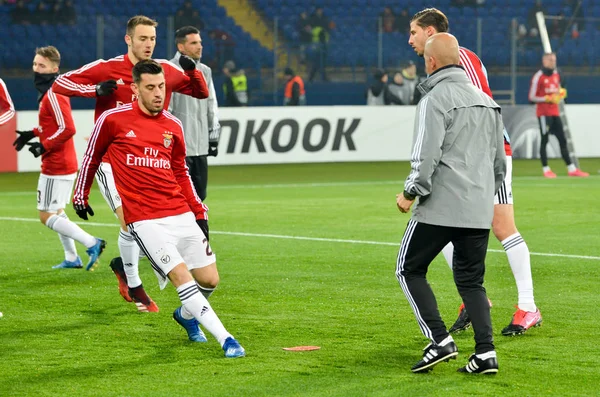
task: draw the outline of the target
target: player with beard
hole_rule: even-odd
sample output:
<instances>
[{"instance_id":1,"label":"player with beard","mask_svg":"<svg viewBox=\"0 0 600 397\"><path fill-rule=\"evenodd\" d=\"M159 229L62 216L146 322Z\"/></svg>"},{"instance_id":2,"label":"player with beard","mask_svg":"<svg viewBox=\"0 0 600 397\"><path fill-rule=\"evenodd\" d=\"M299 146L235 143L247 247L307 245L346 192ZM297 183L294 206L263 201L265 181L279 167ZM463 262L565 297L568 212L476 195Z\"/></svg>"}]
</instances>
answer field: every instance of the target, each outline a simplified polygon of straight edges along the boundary
<instances>
[{"instance_id":1,"label":"player with beard","mask_svg":"<svg viewBox=\"0 0 600 397\"><path fill-rule=\"evenodd\" d=\"M105 155L109 154L117 188L122 197L124 218L131 234L149 259L163 289L169 280L177 290L182 306L175 310L173 317L187 332L190 340L196 342L206 342L206 338L199 332L200 323L218 340L228 358L242 357L246 352L225 328L200 290L197 283L203 268L216 265L216 259L208 242L208 231L205 227L208 209L198 197L191 181L185 161L186 149L181 122L163 108L166 97L166 79L160 64L152 60L143 60L134 65L132 89L137 98L135 102L105 112L98 118L88 144L77 183L74 198L74 208L81 213L90 213L88 198L94 175Z\"/></svg>"},{"instance_id":2,"label":"player with beard","mask_svg":"<svg viewBox=\"0 0 600 397\"><path fill-rule=\"evenodd\" d=\"M53 86L53 90L57 93L68 96L96 97L95 117L96 121L104 111L128 104L136 99L131 87L132 80L131 71L136 63L151 58L156 44L156 21L144 16L139 15L128 19L125 40L128 47L128 53L108 60L98 60L58 77ZM120 256L111 260L111 267L119 282L119 292L126 301L134 301L140 312L158 312L158 306L145 292L139 274L138 266L140 249L127 229L124 219L121 198L115 184L109 157L105 157L96 174L96 178L103 196L120 221L121 227L118 240ZM202 74L196 69L193 60L184 56L179 59L180 68L166 60L156 60L162 65L166 81L166 94L165 109L173 91L199 98L207 98L208 89ZM82 219L87 220L87 213L77 213Z\"/></svg>"}]
</instances>

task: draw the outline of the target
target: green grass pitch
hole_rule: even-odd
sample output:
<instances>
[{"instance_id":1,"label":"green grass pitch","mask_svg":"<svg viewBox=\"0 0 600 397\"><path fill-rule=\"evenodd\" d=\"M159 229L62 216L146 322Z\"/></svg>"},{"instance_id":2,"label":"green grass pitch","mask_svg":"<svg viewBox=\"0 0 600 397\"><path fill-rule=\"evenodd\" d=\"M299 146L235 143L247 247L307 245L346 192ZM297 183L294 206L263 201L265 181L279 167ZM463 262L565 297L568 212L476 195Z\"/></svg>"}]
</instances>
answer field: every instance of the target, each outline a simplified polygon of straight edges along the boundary
<instances>
[{"instance_id":1,"label":"green grass pitch","mask_svg":"<svg viewBox=\"0 0 600 397\"><path fill-rule=\"evenodd\" d=\"M439 364L432 373L416 375L409 372L427 342L421 335L412 312L394 276L396 253L409 215L397 211L394 194L401 192L408 169L407 163L330 164L211 167L209 189L211 244L216 254L222 282L210 301L222 320L248 351L245 359L226 359L213 337L207 344L192 344L170 315L180 303L172 286L160 292L147 259L139 263L145 287L162 311L158 314L142 314L119 296L116 280L107 263L118 254L116 220L96 189L90 201L97 215L83 228L109 242L97 271L50 269L64 257L57 235L36 221L35 194L38 174L0 174L0 309L5 315L0 320L0 396L458 396L467 395L580 396L598 394L597 378L600 371L599 316L600 244L600 160L584 159L581 167L593 174L587 179L568 178L560 161L550 163L560 176L555 180L543 180L538 161L514 161L517 225L533 253L532 262L536 300L544 319L543 326L518 337L502 337L499 332L510 321L517 299L513 275L499 243L491 237L485 285L493 304L492 313L500 372L492 377L456 374L473 349L472 329L455 337L460 353L457 361ZM448 327L454 322L460 301L445 261L440 256L430 267L429 279ZM309 352L287 352L281 348L299 345L319 345L321 350ZM73 209L67 209L71 220L77 219ZM86 258L83 247L78 245L79 254Z\"/></svg>"}]
</instances>

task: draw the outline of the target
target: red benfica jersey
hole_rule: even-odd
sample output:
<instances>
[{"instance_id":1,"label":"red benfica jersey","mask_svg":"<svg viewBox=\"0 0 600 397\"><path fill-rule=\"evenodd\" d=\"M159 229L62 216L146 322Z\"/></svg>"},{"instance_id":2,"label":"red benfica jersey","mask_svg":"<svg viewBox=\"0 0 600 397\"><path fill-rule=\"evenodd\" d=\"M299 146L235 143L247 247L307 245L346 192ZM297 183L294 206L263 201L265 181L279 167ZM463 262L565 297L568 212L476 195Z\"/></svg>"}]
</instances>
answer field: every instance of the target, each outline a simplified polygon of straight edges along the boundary
<instances>
[{"instance_id":1,"label":"red benfica jersey","mask_svg":"<svg viewBox=\"0 0 600 397\"><path fill-rule=\"evenodd\" d=\"M545 95L559 94L560 90L560 75L555 69L551 76L544 75L541 69L533 76L531 83L529 93L529 101L536 103L536 111L537 117L546 116L560 116L559 105L554 103L546 103Z\"/></svg>"},{"instance_id":2,"label":"red benfica jersey","mask_svg":"<svg viewBox=\"0 0 600 397\"><path fill-rule=\"evenodd\" d=\"M126 104L132 103L136 99L131 88L133 64L127 54L107 60L97 60L78 69L59 76L53 85L55 93L68 96L91 97L96 98L95 115L95 121L107 110ZM202 99L207 98L209 93L206 83L202 74L199 70L185 71L167 60L157 59L156 62L160 63L163 68L166 82L166 92L164 109L168 108L172 91ZM112 95L96 97L96 84L107 80L116 80L118 88Z\"/></svg>"},{"instance_id":3,"label":"red benfica jersey","mask_svg":"<svg viewBox=\"0 0 600 397\"><path fill-rule=\"evenodd\" d=\"M198 219L206 219L208 209L197 195L191 181L185 161L186 150L182 126L180 121L164 109L158 116L150 116L143 112L137 102L104 112L96 123L88 144L75 190L74 203L79 204L87 203L91 186L102 158L107 152L110 157L116 186L122 200L125 221L129 224L139 221L168 217L192 211Z\"/></svg>"},{"instance_id":4,"label":"red benfica jersey","mask_svg":"<svg viewBox=\"0 0 600 397\"><path fill-rule=\"evenodd\" d=\"M61 175L68 175L75 174L78 169L78 164L73 138L76 132L71 112L70 99L62 95L55 94L50 88L43 97L40 104L38 120L40 126L33 128L34 134L38 137L46 152L41 155L42 165L41 173L48 176Z\"/></svg>"},{"instance_id":5,"label":"red benfica jersey","mask_svg":"<svg viewBox=\"0 0 600 397\"><path fill-rule=\"evenodd\" d=\"M493 99L493 95L488 83L487 73L482 62L476 54L470 50L460 46L459 52L460 58L460 63L464 68L469 78L473 84L479 88L491 98ZM505 146L505 152L507 156L512 156L512 150L510 146L509 139L506 135L506 129L504 138Z\"/></svg>"},{"instance_id":6,"label":"red benfica jersey","mask_svg":"<svg viewBox=\"0 0 600 397\"><path fill-rule=\"evenodd\" d=\"M0 78L0 125L2 125L9 121L14 115L15 111L13 103L9 94L6 86L3 80Z\"/></svg>"}]
</instances>

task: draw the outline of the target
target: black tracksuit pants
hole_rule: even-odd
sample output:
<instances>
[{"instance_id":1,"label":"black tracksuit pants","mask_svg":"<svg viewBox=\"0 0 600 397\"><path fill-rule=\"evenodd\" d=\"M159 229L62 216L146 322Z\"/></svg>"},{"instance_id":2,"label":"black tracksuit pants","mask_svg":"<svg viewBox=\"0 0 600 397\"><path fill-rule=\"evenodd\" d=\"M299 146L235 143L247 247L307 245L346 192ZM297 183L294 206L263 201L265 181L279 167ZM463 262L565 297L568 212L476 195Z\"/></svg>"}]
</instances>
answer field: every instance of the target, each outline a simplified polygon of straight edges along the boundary
<instances>
[{"instance_id":1,"label":"black tracksuit pants","mask_svg":"<svg viewBox=\"0 0 600 397\"><path fill-rule=\"evenodd\" d=\"M560 116L540 116L538 119L541 133L540 154L540 158L543 166L548 166L547 151L546 152L549 136L551 134L555 135L558 140L562 158L566 165L570 165L571 161L563 126Z\"/></svg>"},{"instance_id":2,"label":"black tracksuit pants","mask_svg":"<svg viewBox=\"0 0 600 397\"><path fill-rule=\"evenodd\" d=\"M448 331L440 315L435 297L426 277L429 265L433 260L450 241L454 246L453 271L455 284L469 314L475 334L476 353L479 354L494 350L492 325L488 300L483 285L485 269L485 260L489 237L489 229L474 229L439 226L421 223L410 219L403 238L397 259L396 276L415 314L422 333L432 341L439 343L448 336Z\"/></svg>"},{"instance_id":3,"label":"black tracksuit pants","mask_svg":"<svg viewBox=\"0 0 600 397\"><path fill-rule=\"evenodd\" d=\"M207 196L208 167L207 160L207 155L201 155L199 156L190 156L186 157L186 163L188 167L188 171L197 194L203 202Z\"/></svg>"}]
</instances>

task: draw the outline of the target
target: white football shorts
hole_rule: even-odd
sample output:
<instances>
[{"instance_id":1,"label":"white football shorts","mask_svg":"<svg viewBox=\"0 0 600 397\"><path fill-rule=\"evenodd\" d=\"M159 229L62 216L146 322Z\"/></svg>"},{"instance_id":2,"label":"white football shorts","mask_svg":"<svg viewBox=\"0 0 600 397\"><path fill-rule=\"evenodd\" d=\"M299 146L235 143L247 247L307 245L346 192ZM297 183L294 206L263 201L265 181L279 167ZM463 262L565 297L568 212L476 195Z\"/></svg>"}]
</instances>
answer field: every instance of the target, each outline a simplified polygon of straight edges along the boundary
<instances>
[{"instance_id":1,"label":"white football shorts","mask_svg":"<svg viewBox=\"0 0 600 397\"><path fill-rule=\"evenodd\" d=\"M55 213L59 211L57 210L64 209L70 203L74 182L76 178L76 174L68 175L51 176L40 174L38 181L37 194L37 209L40 211Z\"/></svg>"},{"instance_id":2,"label":"white football shorts","mask_svg":"<svg viewBox=\"0 0 600 397\"><path fill-rule=\"evenodd\" d=\"M122 206L121 199L116 187L114 179L111 165L109 163L101 162L95 176L97 182L101 193L107 203L114 213L116 209Z\"/></svg>"},{"instance_id":3,"label":"white football shorts","mask_svg":"<svg viewBox=\"0 0 600 397\"><path fill-rule=\"evenodd\" d=\"M189 270L206 267L216 262L216 258L204 234L196 222L192 212L187 212L182 214L163 218L139 221L128 225L129 230L142 250L149 259L159 281L160 289L164 288L168 282L167 274L176 266L184 262Z\"/></svg>"},{"instance_id":4,"label":"white football shorts","mask_svg":"<svg viewBox=\"0 0 600 397\"><path fill-rule=\"evenodd\" d=\"M494 205L501 204L506 204L513 205L512 180L512 156L506 156L506 173L505 178L501 185L499 190L495 196L494 201Z\"/></svg>"}]
</instances>

